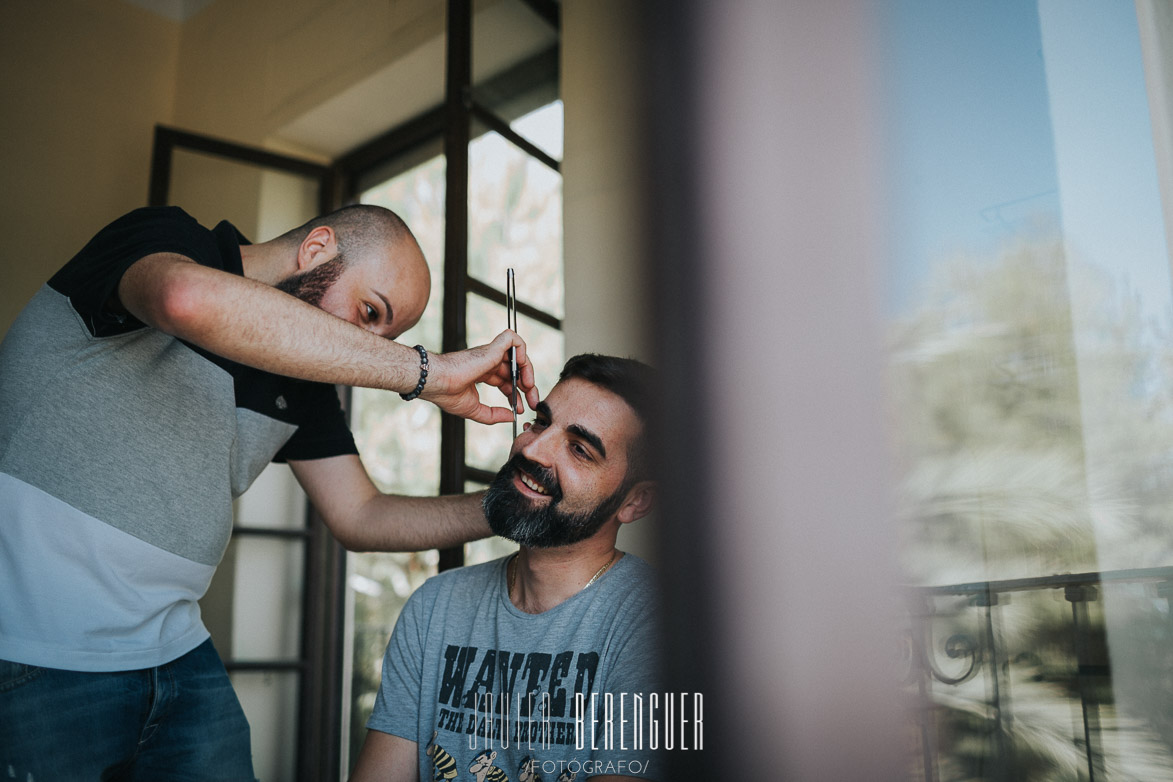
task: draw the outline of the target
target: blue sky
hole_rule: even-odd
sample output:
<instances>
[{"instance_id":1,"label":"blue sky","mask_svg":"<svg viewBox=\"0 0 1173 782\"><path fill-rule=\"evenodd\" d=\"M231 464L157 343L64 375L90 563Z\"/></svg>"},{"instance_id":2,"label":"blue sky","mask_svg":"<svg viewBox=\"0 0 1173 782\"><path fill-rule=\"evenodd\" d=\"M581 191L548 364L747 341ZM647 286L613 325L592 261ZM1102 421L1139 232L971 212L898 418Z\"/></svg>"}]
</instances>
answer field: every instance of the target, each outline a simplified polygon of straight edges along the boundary
<instances>
[{"instance_id":1,"label":"blue sky","mask_svg":"<svg viewBox=\"0 0 1173 782\"><path fill-rule=\"evenodd\" d=\"M1169 309L1169 276L1134 4L1101 0L983 0L979 2L940 2L936 0L897 0L884 4L883 69L887 126L893 266L888 275L888 303L897 312L907 305L932 265L957 252L986 254L1035 217L1063 224L1066 242L1082 256L1142 292L1147 310L1159 314Z\"/></svg>"}]
</instances>

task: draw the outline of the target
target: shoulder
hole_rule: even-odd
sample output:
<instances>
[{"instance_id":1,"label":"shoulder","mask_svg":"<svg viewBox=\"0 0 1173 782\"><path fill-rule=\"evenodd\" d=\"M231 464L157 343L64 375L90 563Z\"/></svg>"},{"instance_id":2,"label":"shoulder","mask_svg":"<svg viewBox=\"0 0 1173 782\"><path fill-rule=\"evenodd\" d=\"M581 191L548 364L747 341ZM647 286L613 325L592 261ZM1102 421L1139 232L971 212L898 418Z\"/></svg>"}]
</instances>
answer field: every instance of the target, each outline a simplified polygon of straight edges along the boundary
<instances>
[{"instance_id":1,"label":"shoulder","mask_svg":"<svg viewBox=\"0 0 1173 782\"><path fill-rule=\"evenodd\" d=\"M127 213L113 223L140 221L158 221L179 222L199 225L198 221L179 206L150 206L135 209Z\"/></svg>"},{"instance_id":2,"label":"shoulder","mask_svg":"<svg viewBox=\"0 0 1173 782\"><path fill-rule=\"evenodd\" d=\"M430 585L435 589L454 591L473 589L482 589L493 583L494 579L504 572L505 567L511 555L480 564L460 567L441 572L427 580L426 585Z\"/></svg>"},{"instance_id":3,"label":"shoulder","mask_svg":"<svg viewBox=\"0 0 1173 782\"><path fill-rule=\"evenodd\" d=\"M204 256L216 253L216 243L212 233L178 206L138 208L121 216L100 229L61 271L66 274L73 268L95 265L99 266L116 265L135 260L153 252L176 252L202 262Z\"/></svg>"},{"instance_id":4,"label":"shoulder","mask_svg":"<svg viewBox=\"0 0 1173 782\"><path fill-rule=\"evenodd\" d=\"M645 633L654 631L660 615L659 587L655 570L648 562L632 554L626 554L613 566L611 573L597 584L600 589L593 599L597 618L609 626L611 634L617 638L625 638L632 635L641 636Z\"/></svg>"},{"instance_id":5,"label":"shoulder","mask_svg":"<svg viewBox=\"0 0 1173 782\"><path fill-rule=\"evenodd\" d=\"M612 591L621 593L638 603L655 603L658 592L657 575L653 566L645 560L631 553L625 553L612 569L613 582L610 586Z\"/></svg>"},{"instance_id":6,"label":"shoulder","mask_svg":"<svg viewBox=\"0 0 1173 782\"><path fill-rule=\"evenodd\" d=\"M504 578L504 569L509 557L505 557L485 563L457 568L439 573L429 578L413 594L411 599L421 602L433 603L443 600L463 600L473 597L482 597L498 580Z\"/></svg>"},{"instance_id":7,"label":"shoulder","mask_svg":"<svg viewBox=\"0 0 1173 782\"><path fill-rule=\"evenodd\" d=\"M617 566L623 565L629 573L629 577L643 581L653 581L656 576L655 568L647 561L632 553L624 553L623 557L616 563Z\"/></svg>"},{"instance_id":8,"label":"shoulder","mask_svg":"<svg viewBox=\"0 0 1173 782\"><path fill-rule=\"evenodd\" d=\"M110 223L99 232L96 237L124 235L148 231L191 233L197 235L207 235L211 232L180 207L171 206L143 207L124 214Z\"/></svg>"},{"instance_id":9,"label":"shoulder","mask_svg":"<svg viewBox=\"0 0 1173 782\"><path fill-rule=\"evenodd\" d=\"M154 253L177 253L207 266L222 267L221 253L212 234L179 207L147 207L124 214L103 228L47 282L49 287L69 298L74 309L84 320L92 336L109 336L140 328L142 324L112 307L122 278L129 267L143 258Z\"/></svg>"}]
</instances>

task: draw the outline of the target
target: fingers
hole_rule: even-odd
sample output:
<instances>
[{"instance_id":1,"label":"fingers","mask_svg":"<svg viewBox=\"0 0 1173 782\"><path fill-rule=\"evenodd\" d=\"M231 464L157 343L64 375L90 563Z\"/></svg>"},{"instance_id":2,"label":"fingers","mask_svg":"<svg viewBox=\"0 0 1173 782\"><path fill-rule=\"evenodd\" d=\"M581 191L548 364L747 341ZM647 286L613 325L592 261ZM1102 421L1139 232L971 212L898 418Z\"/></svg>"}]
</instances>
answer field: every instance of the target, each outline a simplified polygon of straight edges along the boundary
<instances>
[{"instance_id":1,"label":"fingers","mask_svg":"<svg viewBox=\"0 0 1173 782\"><path fill-rule=\"evenodd\" d=\"M488 345L459 352L465 370L460 373L453 373L451 382L442 388L426 387L423 396L449 412L480 423L491 424L513 420L514 412L510 407L491 407L479 401L475 386L482 383L497 387L506 398L512 399L514 384L511 374L510 347L516 350L518 400L515 412L524 414L527 404L534 410L540 401L536 387L534 369L529 360L524 340L511 330L504 330ZM478 377L469 377L468 370L483 373Z\"/></svg>"},{"instance_id":2,"label":"fingers","mask_svg":"<svg viewBox=\"0 0 1173 782\"><path fill-rule=\"evenodd\" d=\"M487 405L481 404L468 415L464 416L469 420L484 424L492 424L509 422L513 422L513 414L508 407L491 407Z\"/></svg>"},{"instance_id":3,"label":"fingers","mask_svg":"<svg viewBox=\"0 0 1173 782\"><path fill-rule=\"evenodd\" d=\"M499 384L487 379L485 381L499 386L508 397L512 391L512 377L510 377L510 365L509 348L515 348L518 374L518 391L530 408L534 409L541 399L536 386L534 368L528 357L527 347L523 339L512 330L505 330L494 340L493 345L502 352L502 363L500 367L504 369L503 381ZM524 412L524 406L519 401L519 412Z\"/></svg>"},{"instance_id":4,"label":"fingers","mask_svg":"<svg viewBox=\"0 0 1173 782\"><path fill-rule=\"evenodd\" d=\"M525 393L525 397L529 405L530 409L536 409L541 400L539 393L531 377L529 386Z\"/></svg>"},{"instance_id":5,"label":"fingers","mask_svg":"<svg viewBox=\"0 0 1173 782\"><path fill-rule=\"evenodd\" d=\"M516 412L519 414L524 414L526 400L523 393L518 393L516 404ZM512 401L513 397L513 390L511 386L501 388L504 396Z\"/></svg>"}]
</instances>

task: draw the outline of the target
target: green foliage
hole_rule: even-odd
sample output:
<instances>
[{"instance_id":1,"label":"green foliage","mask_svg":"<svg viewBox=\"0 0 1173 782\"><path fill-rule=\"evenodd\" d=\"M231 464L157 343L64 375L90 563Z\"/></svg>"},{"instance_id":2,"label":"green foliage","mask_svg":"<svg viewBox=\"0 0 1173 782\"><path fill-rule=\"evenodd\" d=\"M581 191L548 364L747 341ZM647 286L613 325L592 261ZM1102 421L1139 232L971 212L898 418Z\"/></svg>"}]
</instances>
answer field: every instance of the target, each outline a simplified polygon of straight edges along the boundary
<instances>
[{"instance_id":1,"label":"green foliage","mask_svg":"<svg viewBox=\"0 0 1173 782\"><path fill-rule=\"evenodd\" d=\"M917 306L892 325L890 387L900 487L898 502L906 574L913 584L950 584L1173 564L1173 372L1168 316L1156 321L1145 314L1125 283L1071 256L1057 237L1017 239L992 258L959 257L940 265ZM1146 587L1102 585L1077 636L1071 606L1057 589L1004 596L993 610L994 650L982 643L980 675L956 688L933 682L932 711L940 777L949 780L1011 779L1029 782L1086 778L1087 763L1082 720L1087 706L1099 779L1148 779L1140 769L1170 767L1173 743L1173 656L1169 649L1168 602ZM986 608L938 599L933 636L942 639L959 632L984 640ZM1074 651L1082 643L1087 667L1080 674ZM1131 712L1118 710L1121 695ZM947 659L938 642L936 659Z\"/></svg>"}]
</instances>

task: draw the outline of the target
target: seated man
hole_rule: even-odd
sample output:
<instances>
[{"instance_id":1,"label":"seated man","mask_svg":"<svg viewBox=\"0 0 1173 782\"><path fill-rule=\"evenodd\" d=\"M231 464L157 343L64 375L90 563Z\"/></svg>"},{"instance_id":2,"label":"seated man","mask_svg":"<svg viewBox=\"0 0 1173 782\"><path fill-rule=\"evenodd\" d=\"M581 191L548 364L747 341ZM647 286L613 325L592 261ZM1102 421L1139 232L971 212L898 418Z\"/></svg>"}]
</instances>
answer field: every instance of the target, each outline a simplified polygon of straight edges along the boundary
<instances>
[{"instance_id":1,"label":"seated man","mask_svg":"<svg viewBox=\"0 0 1173 782\"><path fill-rule=\"evenodd\" d=\"M493 532L521 544L517 554L485 564L445 572L427 581L408 601L396 625L383 661L383 678L353 780L545 780L657 778L654 740L656 637L653 576L648 563L614 548L619 527L647 515L656 493L647 465L648 367L630 359L581 354L568 361L558 381L514 443L510 457L485 495L484 509Z\"/></svg>"}]
</instances>

